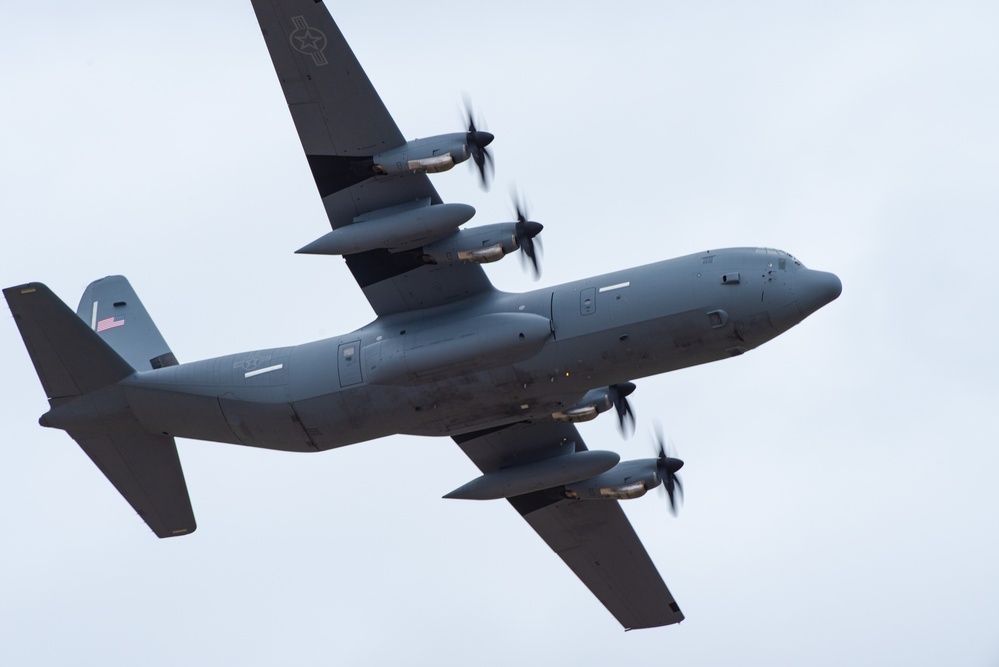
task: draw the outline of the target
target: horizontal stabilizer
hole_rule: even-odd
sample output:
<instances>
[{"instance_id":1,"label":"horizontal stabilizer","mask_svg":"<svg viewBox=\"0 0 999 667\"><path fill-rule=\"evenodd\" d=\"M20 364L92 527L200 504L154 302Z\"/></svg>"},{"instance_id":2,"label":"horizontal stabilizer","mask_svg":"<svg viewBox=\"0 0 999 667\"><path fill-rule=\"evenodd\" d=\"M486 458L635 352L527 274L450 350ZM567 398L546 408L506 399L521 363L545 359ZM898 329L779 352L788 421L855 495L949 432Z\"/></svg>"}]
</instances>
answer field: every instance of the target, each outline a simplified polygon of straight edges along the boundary
<instances>
[{"instance_id":1,"label":"horizontal stabilizer","mask_svg":"<svg viewBox=\"0 0 999 667\"><path fill-rule=\"evenodd\" d=\"M145 433L134 427L121 426L124 428L112 428L110 433L97 434L68 432L158 537L163 538L189 534L197 528L176 445L172 437Z\"/></svg>"},{"instance_id":2,"label":"horizontal stabilizer","mask_svg":"<svg viewBox=\"0 0 999 667\"><path fill-rule=\"evenodd\" d=\"M28 284L4 289L3 292L47 396L51 401L80 395L114 384L134 373L134 369L45 285L38 283Z\"/></svg>"}]
</instances>

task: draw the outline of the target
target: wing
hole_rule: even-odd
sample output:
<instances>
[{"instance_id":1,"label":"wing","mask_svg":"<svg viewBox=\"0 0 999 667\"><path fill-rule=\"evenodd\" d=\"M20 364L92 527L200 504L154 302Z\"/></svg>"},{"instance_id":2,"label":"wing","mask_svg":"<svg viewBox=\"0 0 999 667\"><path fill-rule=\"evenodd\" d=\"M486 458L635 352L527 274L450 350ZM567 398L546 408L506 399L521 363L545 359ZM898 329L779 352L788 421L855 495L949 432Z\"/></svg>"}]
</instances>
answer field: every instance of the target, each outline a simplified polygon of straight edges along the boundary
<instances>
[{"instance_id":1,"label":"wing","mask_svg":"<svg viewBox=\"0 0 999 667\"><path fill-rule=\"evenodd\" d=\"M510 503L626 629L654 627L680 622L684 617L620 506L617 500L572 500L565 498L556 488L509 498ZM477 432L453 438L484 473L561 454L567 446L583 452L586 448L575 426L567 423L546 422L524 422L501 428Z\"/></svg>"},{"instance_id":2,"label":"wing","mask_svg":"<svg viewBox=\"0 0 999 667\"><path fill-rule=\"evenodd\" d=\"M379 176L372 171L372 156L407 143L325 6L314 0L251 0L307 158L333 229L378 217L370 214L390 209L394 211L438 205L443 202L425 174ZM391 253L381 248L346 256L347 264L378 315L444 304L493 289L481 267L475 264L427 265L418 251Z\"/></svg>"}]
</instances>

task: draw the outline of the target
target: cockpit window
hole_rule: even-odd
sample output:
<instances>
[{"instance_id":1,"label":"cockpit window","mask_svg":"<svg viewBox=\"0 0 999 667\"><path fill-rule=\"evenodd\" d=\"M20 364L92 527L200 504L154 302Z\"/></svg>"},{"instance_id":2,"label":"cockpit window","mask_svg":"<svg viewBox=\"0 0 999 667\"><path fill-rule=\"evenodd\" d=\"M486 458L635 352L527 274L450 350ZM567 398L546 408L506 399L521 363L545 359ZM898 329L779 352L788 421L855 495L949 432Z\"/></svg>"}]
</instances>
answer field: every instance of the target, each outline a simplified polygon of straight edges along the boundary
<instances>
[{"instance_id":1,"label":"cockpit window","mask_svg":"<svg viewBox=\"0 0 999 667\"><path fill-rule=\"evenodd\" d=\"M779 262L779 268L784 269L786 264L784 258L790 258L798 267L803 267L803 264L793 256L785 251L777 249L767 248L756 248L756 254L765 254L780 257Z\"/></svg>"}]
</instances>

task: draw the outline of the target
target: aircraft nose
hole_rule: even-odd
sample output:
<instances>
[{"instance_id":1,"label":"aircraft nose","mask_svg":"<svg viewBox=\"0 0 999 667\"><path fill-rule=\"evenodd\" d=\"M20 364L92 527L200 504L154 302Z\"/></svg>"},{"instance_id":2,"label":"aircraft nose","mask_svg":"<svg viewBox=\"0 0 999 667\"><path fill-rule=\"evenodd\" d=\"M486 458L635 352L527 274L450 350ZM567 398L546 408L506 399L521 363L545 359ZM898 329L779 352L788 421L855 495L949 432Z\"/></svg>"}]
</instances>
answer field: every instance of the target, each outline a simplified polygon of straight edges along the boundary
<instances>
[{"instance_id":1,"label":"aircraft nose","mask_svg":"<svg viewBox=\"0 0 999 667\"><path fill-rule=\"evenodd\" d=\"M842 293L842 284L839 278L833 273L804 269L797 272L796 283L796 300L802 317L806 317L837 298Z\"/></svg>"}]
</instances>

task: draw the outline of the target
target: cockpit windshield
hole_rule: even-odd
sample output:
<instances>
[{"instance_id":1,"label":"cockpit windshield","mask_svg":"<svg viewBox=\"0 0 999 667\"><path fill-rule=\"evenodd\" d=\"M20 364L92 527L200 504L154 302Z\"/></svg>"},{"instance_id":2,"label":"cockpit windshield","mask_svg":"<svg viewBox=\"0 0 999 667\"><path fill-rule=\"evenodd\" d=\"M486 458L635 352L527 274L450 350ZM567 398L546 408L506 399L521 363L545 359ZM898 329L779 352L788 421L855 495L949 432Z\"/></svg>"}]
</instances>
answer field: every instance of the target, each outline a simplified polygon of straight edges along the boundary
<instances>
[{"instance_id":1,"label":"cockpit windshield","mask_svg":"<svg viewBox=\"0 0 999 667\"><path fill-rule=\"evenodd\" d=\"M772 255L779 258L780 263L784 264L787 259L793 261L795 265L804 268L804 265L792 255L782 250L770 248L757 248L755 253L760 254ZM784 268L782 265L780 268Z\"/></svg>"}]
</instances>

